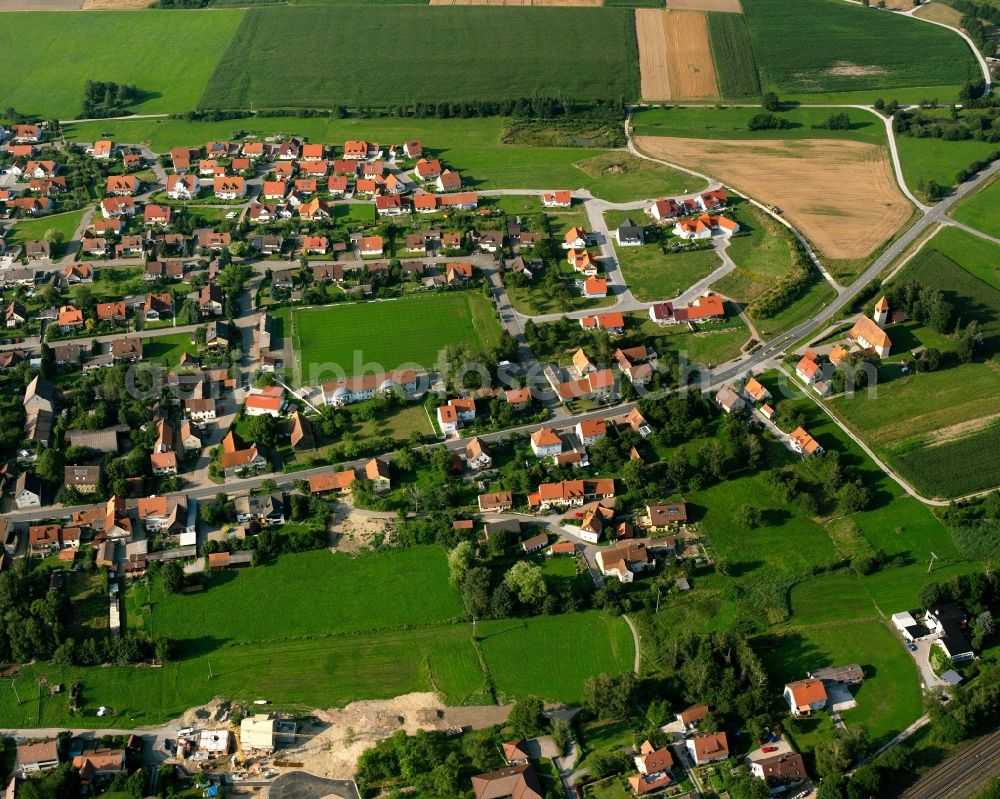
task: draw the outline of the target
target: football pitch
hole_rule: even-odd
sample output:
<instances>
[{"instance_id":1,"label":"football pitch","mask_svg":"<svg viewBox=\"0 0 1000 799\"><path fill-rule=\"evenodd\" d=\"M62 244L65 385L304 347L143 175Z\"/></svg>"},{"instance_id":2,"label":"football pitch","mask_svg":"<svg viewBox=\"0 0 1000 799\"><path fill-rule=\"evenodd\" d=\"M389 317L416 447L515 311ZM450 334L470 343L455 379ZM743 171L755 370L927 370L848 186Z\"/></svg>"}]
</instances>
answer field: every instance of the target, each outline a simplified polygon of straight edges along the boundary
<instances>
[{"instance_id":1,"label":"football pitch","mask_svg":"<svg viewBox=\"0 0 1000 799\"><path fill-rule=\"evenodd\" d=\"M425 369L433 368L441 349L452 344L467 343L475 349L497 345L503 333L491 302L476 291L464 291L374 302L299 309L293 311L293 339L303 380L311 383L310 376L323 369L341 369L347 374L391 370L405 364L415 364Z\"/></svg>"}]
</instances>

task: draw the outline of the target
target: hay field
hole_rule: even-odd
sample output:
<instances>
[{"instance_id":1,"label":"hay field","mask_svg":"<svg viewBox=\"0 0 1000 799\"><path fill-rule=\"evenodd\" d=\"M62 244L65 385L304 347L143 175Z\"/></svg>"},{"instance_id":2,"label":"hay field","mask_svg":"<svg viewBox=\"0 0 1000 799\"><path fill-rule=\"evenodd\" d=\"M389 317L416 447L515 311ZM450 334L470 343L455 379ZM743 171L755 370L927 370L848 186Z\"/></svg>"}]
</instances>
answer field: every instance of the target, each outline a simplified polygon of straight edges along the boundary
<instances>
[{"instance_id":1,"label":"hay field","mask_svg":"<svg viewBox=\"0 0 1000 799\"><path fill-rule=\"evenodd\" d=\"M684 10L733 13L742 14L743 10L740 0L667 0L667 9L677 11Z\"/></svg>"},{"instance_id":2,"label":"hay field","mask_svg":"<svg viewBox=\"0 0 1000 799\"><path fill-rule=\"evenodd\" d=\"M636 9L636 26L640 65L641 91L643 99L658 100L669 99L680 100L718 97L719 91L709 40L706 15L698 12L674 12L655 9Z\"/></svg>"},{"instance_id":3,"label":"hay field","mask_svg":"<svg viewBox=\"0 0 1000 799\"><path fill-rule=\"evenodd\" d=\"M802 232L825 257L833 259L863 258L871 254L909 219L913 208L899 190L884 148L862 142L821 140L722 141L682 138L636 137L636 144L645 153L671 162L685 165L714 176L757 200L780 207L785 217Z\"/></svg>"}]
</instances>

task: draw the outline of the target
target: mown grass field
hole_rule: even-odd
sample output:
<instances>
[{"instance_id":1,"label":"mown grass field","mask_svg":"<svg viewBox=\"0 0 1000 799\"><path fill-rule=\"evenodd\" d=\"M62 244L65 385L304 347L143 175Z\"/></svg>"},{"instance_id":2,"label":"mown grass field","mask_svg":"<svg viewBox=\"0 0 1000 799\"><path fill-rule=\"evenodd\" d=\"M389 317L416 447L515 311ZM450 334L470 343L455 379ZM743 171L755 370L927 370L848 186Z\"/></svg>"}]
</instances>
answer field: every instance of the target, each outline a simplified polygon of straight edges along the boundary
<instances>
[{"instance_id":1,"label":"mown grass field","mask_svg":"<svg viewBox=\"0 0 1000 799\"><path fill-rule=\"evenodd\" d=\"M227 643L333 634L444 622L463 615L462 600L448 583L446 558L441 550L433 547L418 548L353 558L324 550L283 557L263 568L213 574L208 591L191 595L164 595L154 587L152 598L139 588L131 596L137 608L150 603L151 611L127 614L129 626L140 626L149 635L165 635L181 642L196 641L209 630L218 643ZM400 593L420 601L400 602ZM251 626L246 623L247 617L255 619Z\"/></svg>"},{"instance_id":2,"label":"mown grass field","mask_svg":"<svg viewBox=\"0 0 1000 799\"><path fill-rule=\"evenodd\" d=\"M554 187L587 188L596 196L613 201L626 201L668 194L692 192L704 188L704 182L692 176L631 156L627 152L578 147L532 147L499 143L506 120L502 118L440 119L393 118L336 120L324 118L262 117L218 122L190 122L166 119L114 120L67 124L67 135L71 141L91 142L106 135L117 141L148 144L154 151L165 152L173 147L199 144L211 140L235 138L237 131L247 135L296 135L340 146L348 139L359 138L386 143L419 138L427 149L462 174L466 185L476 189L518 188L547 189Z\"/></svg>"},{"instance_id":3,"label":"mown grass field","mask_svg":"<svg viewBox=\"0 0 1000 799\"><path fill-rule=\"evenodd\" d=\"M512 699L532 694L554 701L576 701L586 677L605 671L618 672L632 667L632 639L624 620L592 612L479 624L480 644L473 641L471 624L448 622L463 611L461 600L448 583L445 552L432 546L351 557L320 551L282 556L277 562L244 571L214 574L203 594L164 596L158 587L135 586L126 598L126 623L149 634L173 636L178 643L179 657L162 667L62 668L43 664L24 667L15 677L21 702L9 691L0 696L0 720L6 725L63 726L70 724L66 693L51 697L38 691L38 678L83 685L84 713L72 718L72 725L101 727L162 722L218 695L237 700L269 699L276 707L303 711L342 705L355 700L388 698L412 691L437 691L451 704L492 701L485 676L488 671L499 690ZM98 719L94 711L102 704L110 708L110 715Z\"/></svg>"},{"instance_id":4,"label":"mown grass field","mask_svg":"<svg viewBox=\"0 0 1000 799\"><path fill-rule=\"evenodd\" d=\"M763 89L798 94L848 92L870 92L871 97L903 87L954 86L981 75L969 48L957 35L943 28L835 0L746 0L743 4Z\"/></svg>"},{"instance_id":5,"label":"mown grass field","mask_svg":"<svg viewBox=\"0 0 1000 799\"><path fill-rule=\"evenodd\" d=\"M664 254L656 243L635 247L621 247L614 245L625 282L639 301L660 301L675 297L723 265L715 250L701 250Z\"/></svg>"},{"instance_id":6,"label":"mown grass field","mask_svg":"<svg viewBox=\"0 0 1000 799\"><path fill-rule=\"evenodd\" d=\"M759 77L746 21L743 15L727 13L709 13L707 17L709 40L718 83L721 96L727 98L751 98L759 96L761 92Z\"/></svg>"},{"instance_id":7,"label":"mown grass field","mask_svg":"<svg viewBox=\"0 0 1000 799\"><path fill-rule=\"evenodd\" d=\"M748 128L749 119L763 111L758 107L727 107L706 106L696 107L655 108L639 110L632 116L633 132L637 135L716 139L804 139L825 138L848 139L884 145L886 138L884 123L873 113L854 108L842 110L850 117L852 124L850 130L833 130L815 127L826 122L838 109L801 107L775 112L775 116L787 121L791 127L785 129L753 131Z\"/></svg>"},{"instance_id":8,"label":"mown grass field","mask_svg":"<svg viewBox=\"0 0 1000 799\"><path fill-rule=\"evenodd\" d=\"M995 237L1000 237L1000 183L995 178L990 183L970 197L963 200L950 214L956 220ZM992 248L996 254L996 247L984 241L984 246Z\"/></svg>"},{"instance_id":9,"label":"mown grass field","mask_svg":"<svg viewBox=\"0 0 1000 799\"><path fill-rule=\"evenodd\" d=\"M866 681L853 691L858 706L842 713L846 725L856 724L865 728L873 741L882 741L901 731L921 714L922 702L916 667L905 649L886 625L877 621L800 629L764 639L757 647L776 685L804 677L808 671L819 667L858 663L866 670ZM793 736L799 748L812 749L818 737L813 734L813 728L828 723L828 715L823 713L801 725L806 730Z\"/></svg>"},{"instance_id":10,"label":"mown grass field","mask_svg":"<svg viewBox=\"0 0 1000 799\"><path fill-rule=\"evenodd\" d=\"M941 290L960 312L964 321L978 320L986 352L994 356L988 361L954 365L932 373L912 373L903 377L895 364L883 365L875 398L864 393L832 399L831 408L871 443L882 451L906 479L925 495L951 497L1000 485L1000 463L994 455L1000 445L1000 431L995 418L1000 398L1000 372L995 357L1000 341L1000 292L936 249L936 237L897 276L896 281L911 279L927 287ZM924 328L896 326L898 353L921 343L947 351L952 348L950 340ZM948 246L955 258L963 258L962 252L953 250L957 241L952 236ZM976 260L981 267L984 253L979 249Z\"/></svg>"},{"instance_id":11,"label":"mown grass field","mask_svg":"<svg viewBox=\"0 0 1000 799\"><path fill-rule=\"evenodd\" d=\"M933 238L933 248L961 265L963 269L1000 292L1000 249L993 243L953 227L944 227Z\"/></svg>"},{"instance_id":12,"label":"mown grass field","mask_svg":"<svg viewBox=\"0 0 1000 799\"><path fill-rule=\"evenodd\" d=\"M7 237L8 246L16 243L22 244L28 241L44 239L47 232L51 230L62 234L64 247L70 241L85 212L84 210L77 210L38 218L19 221L12 227Z\"/></svg>"},{"instance_id":13,"label":"mown grass field","mask_svg":"<svg viewBox=\"0 0 1000 799\"><path fill-rule=\"evenodd\" d=\"M483 622L478 627L479 645L488 664L500 699L533 694L552 701L572 703L579 701L584 683L588 676L603 673L615 674L631 670L634 658L634 646L631 634L622 618L593 612L568 615ZM595 639L600 646L594 647Z\"/></svg>"},{"instance_id":14,"label":"mown grass field","mask_svg":"<svg viewBox=\"0 0 1000 799\"><path fill-rule=\"evenodd\" d=\"M927 182L933 180L945 187L953 185L958 171L967 167L971 162L983 159L998 148L996 144L972 140L952 141L936 138L920 138L904 135L896 136L896 142L905 180L909 186L914 187L921 181Z\"/></svg>"},{"instance_id":15,"label":"mown grass field","mask_svg":"<svg viewBox=\"0 0 1000 799\"><path fill-rule=\"evenodd\" d=\"M304 379L308 378L314 366L330 365L341 368L348 374L356 373L361 366L377 365L376 371L391 370L405 363L417 364L426 369L433 367L441 350L449 344L472 343L487 346L497 343L503 333L490 301L474 290L454 293L407 297L398 300L297 309L293 310L294 336Z\"/></svg>"},{"instance_id":16,"label":"mown grass field","mask_svg":"<svg viewBox=\"0 0 1000 799\"><path fill-rule=\"evenodd\" d=\"M137 86L146 96L133 107L138 113L181 112L195 108L214 69L241 22L244 11L235 9L213 11L210 16L198 10L155 10L15 13L5 15L0 31L0 50L5 54L4 76L0 90L0 105L47 118L69 118L81 112L86 80L114 81Z\"/></svg>"},{"instance_id":17,"label":"mown grass field","mask_svg":"<svg viewBox=\"0 0 1000 799\"><path fill-rule=\"evenodd\" d=\"M639 78L633 13L626 9L606 9L343 5L337 6L258 7L248 10L217 66L199 103L200 107L245 108L251 106L269 108L327 107L332 101L349 106L428 102L449 102L541 96L562 96L580 99L638 96ZM371 39L375 31L393 38L414 36L420 45L380 47L377 59L360 43ZM304 63L320 64L335 55L336 68L302 69ZM288 41L295 41L296 59L287 58Z\"/></svg>"},{"instance_id":18,"label":"mown grass field","mask_svg":"<svg viewBox=\"0 0 1000 799\"><path fill-rule=\"evenodd\" d=\"M182 355L186 353L193 355L197 354L197 345L192 343L190 333L182 333L178 334L169 334L143 339L143 361L149 362L168 367L177 365Z\"/></svg>"},{"instance_id":19,"label":"mown grass field","mask_svg":"<svg viewBox=\"0 0 1000 799\"><path fill-rule=\"evenodd\" d=\"M650 321L647 315L641 314L642 333L648 337L651 345L660 355L670 352L679 357L684 354L688 363L695 363L717 365L737 356L742 346L750 337L750 332L741 318L733 314L723 323L702 325L697 332L692 332L685 326L679 326L663 328Z\"/></svg>"}]
</instances>

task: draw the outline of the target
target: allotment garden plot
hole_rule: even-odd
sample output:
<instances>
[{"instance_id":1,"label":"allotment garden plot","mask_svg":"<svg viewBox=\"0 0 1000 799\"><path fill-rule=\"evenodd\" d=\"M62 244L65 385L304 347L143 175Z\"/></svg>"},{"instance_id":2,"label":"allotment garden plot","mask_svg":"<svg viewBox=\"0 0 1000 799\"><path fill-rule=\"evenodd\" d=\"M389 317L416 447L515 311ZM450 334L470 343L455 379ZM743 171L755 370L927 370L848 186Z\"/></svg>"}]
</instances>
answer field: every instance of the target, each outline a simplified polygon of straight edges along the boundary
<instances>
[{"instance_id":1,"label":"allotment garden plot","mask_svg":"<svg viewBox=\"0 0 1000 799\"><path fill-rule=\"evenodd\" d=\"M453 344L470 344L475 348L492 346L499 342L502 332L491 302L476 291L466 291L373 302L298 309L292 311L293 338L303 379L309 382L312 365L334 364L350 375L365 365L367 371L391 370L405 363L416 364L429 369L433 367L442 349Z\"/></svg>"}]
</instances>

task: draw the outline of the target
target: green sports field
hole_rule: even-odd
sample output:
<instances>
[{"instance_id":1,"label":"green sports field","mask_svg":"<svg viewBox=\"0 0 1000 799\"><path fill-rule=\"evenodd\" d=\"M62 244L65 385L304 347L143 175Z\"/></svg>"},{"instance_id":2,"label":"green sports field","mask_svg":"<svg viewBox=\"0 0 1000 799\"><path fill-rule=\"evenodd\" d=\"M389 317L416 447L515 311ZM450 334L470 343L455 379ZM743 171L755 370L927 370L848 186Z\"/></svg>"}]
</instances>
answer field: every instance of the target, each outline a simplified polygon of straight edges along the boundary
<instances>
[{"instance_id":1,"label":"green sports field","mask_svg":"<svg viewBox=\"0 0 1000 799\"><path fill-rule=\"evenodd\" d=\"M375 364L375 371L391 370L403 364L416 364L427 370L435 364L441 349L452 344L467 343L477 347L495 345L503 334L491 302L476 291L406 297L398 300L298 309L293 310L294 339L304 380L316 370L332 364L350 374L358 373L363 365L368 372Z\"/></svg>"},{"instance_id":2,"label":"green sports field","mask_svg":"<svg viewBox=\"0 0 1000 799\"><path fill-rule=\"evenodd\" d=\"M274 108L327 107L334 102L348 106L553 96L581 99L622 97L630 100L638 95L638 66L633 13L626 9L581 9L481 7L347 5L341 6L265 7L249 9L208 83L199 105L208 108L270 107ZM383 41L376 58L365 43L374 37ZM296 58L287 58L289 43L294 42Z\"/></svg>"}]
</instances>

